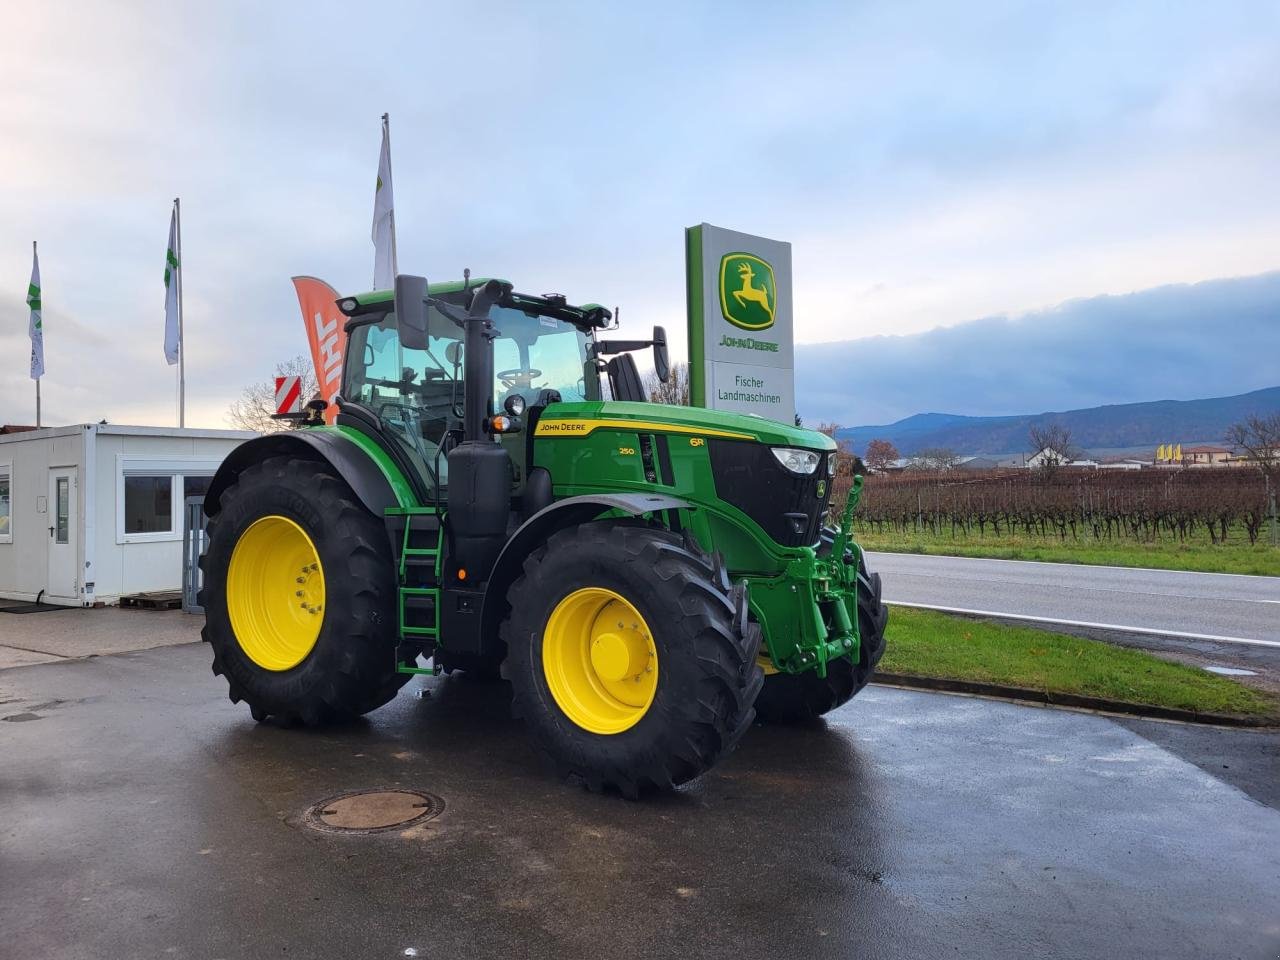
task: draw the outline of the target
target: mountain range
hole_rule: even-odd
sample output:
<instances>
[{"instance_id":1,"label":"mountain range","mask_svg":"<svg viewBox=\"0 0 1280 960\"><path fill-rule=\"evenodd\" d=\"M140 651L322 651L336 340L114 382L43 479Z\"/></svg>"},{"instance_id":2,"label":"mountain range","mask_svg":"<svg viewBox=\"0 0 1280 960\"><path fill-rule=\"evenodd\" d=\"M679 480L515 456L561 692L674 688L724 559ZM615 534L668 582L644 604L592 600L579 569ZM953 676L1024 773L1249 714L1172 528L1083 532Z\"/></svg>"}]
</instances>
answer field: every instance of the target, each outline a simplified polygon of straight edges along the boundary
<instances>
[{"instance_id":1,"label":"mountain range","mask_svg":"<svg viewBox=\"0 0 1280 960\"><path fill-rule=\"evenodd\" d=\"M945 325L917 333L871 336L826 343L796 343L795 374L797 408L806 422L893 424L921 411L953 411L984 418L1037 410L1078 411L1110 404L1137 404L1156 397L1185 401L1261 390L1280 383L1280 272L1163 286L1126 294L1089 297L1014 316L1000 315ZM1169 407L1164 423L1170 429L1197 408ZM836 305L847 311L847 330L859 329L853 305ZM984 449L1005 449L1010 440L983 442ZM1217 420L1208 434L1198 431L1200 439L1219 437ZM927 419L918 425L926 431L942 424ZM1155 438L1137 430L1142 443ZM1120 408L1112 424L1129 414Z\"/></svg>"},{"instance_id":2,"label":"mountain range","mask_svg":"<svg viewBox=\"0 0 1280 960\"><path fill-rule=\"evenodd\" d=\"M837 436L861 454L871 439L889 439L904 457L929 448L947 448L963 454L1005 455L1030 451L1029 431L1032 427L1058 424L1070 430L1075 445L1094 451L1149 447L1153 449L1160 443L1220 443L1227 428L1250 414L1280 413L1280 385L1233 396L1193 400L1165 400L1108 405L1072 410L1008 416L970 416L942 413L920 413L889 424L850 427L838 431Z\"/></svg>"}]
</instances>

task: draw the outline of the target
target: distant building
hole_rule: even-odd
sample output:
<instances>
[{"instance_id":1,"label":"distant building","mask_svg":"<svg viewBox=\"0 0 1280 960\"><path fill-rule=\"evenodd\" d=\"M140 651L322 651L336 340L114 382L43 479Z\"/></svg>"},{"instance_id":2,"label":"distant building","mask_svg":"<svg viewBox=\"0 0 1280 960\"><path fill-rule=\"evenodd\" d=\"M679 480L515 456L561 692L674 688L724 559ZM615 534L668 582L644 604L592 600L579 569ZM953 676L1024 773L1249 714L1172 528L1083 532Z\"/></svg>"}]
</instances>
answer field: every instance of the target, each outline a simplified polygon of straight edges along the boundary
<instances>
[{"instance_id":1,"label":"distant building","mask_svg":"<svg viewBox=\"0 0 1280 960\"><path fill-rule=\"evenodd\" d=\"M1121 470L1139 470L1152 465L1149 461L1133 458L1113 457L1101 461L1098 465L1098 469Z\"/></svg>"},{"instance_id":2,"label":"distant building","mask_svg":"<svg viewBox=\"0 0 1280 960\"><path fill-rule=\"evenodd\" d=\"M1032 469L1052 466L1091 469L1099 466L1098 461L1085 458L1073 459L1048 446L1025 458L1025 466Z\"/></svg>"},{"instance_id":3,"label":"distant building","mask_svg":"<svg viewBox=\"0 0 1280 960\"><path fill-rule=\"evenodd\" d=\"M1071 463L1070 457L1050 447L1046 447L1025 458L1025 467L1030 468L1039 468L1049 466L1061 466Z\"/></svg>"},{"instance_id":4,"label":"distant building","mask_svg":"<svg viewBox=\"0 0 1280 960\"><path fill-rule=\"evenodd\" d=\"M1182 448L1182 465L1193 466L1217 466L1230 465L1236 458L1232 451L1225 447L1209 445Z\"/></svg>"}]
</instances>

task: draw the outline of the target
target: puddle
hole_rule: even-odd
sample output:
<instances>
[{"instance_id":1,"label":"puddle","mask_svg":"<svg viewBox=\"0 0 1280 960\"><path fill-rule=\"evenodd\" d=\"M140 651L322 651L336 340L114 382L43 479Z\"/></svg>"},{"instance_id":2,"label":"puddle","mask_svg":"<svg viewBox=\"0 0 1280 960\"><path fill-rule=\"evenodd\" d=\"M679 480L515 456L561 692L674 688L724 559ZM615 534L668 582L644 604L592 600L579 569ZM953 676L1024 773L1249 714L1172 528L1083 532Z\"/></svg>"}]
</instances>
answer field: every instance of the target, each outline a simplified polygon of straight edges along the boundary
<instances>
[{"instance_id":1,"label":"puddle","mask_svg":"<svg viewBox=\"0 0 1280 960\"><path fill-rule=\"evenodd\" d=\"M1209 665L1202 668L1205 670L1212 673L1225 676L1257 676L1256 671L1215 665Z\"/></svg>"}]
</instances>

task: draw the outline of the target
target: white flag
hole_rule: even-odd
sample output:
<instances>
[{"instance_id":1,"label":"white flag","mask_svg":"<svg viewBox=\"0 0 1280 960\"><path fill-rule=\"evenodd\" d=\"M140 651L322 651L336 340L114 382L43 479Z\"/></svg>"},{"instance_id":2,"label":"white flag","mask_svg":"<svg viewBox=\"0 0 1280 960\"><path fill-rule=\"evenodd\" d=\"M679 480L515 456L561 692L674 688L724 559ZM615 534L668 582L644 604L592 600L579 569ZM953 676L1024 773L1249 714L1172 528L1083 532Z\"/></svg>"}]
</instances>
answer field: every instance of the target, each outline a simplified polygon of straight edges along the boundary
<instances>
[{"instance_id":1,"label":"white flag","mask_svg":"<svg viewBox=\"0 0 1280 960\"><path fill-rule=\"evenodd\" d=\"M171 220L164 277L166 291L165 310L165 355L169 365L178 364L181 347L179 319L178 294L179 272L180 266L177 255L177 212L176 205Z\"/></svg>"},{"instance_id":2,"label":"white flag","mask_svg":"<svg viewBox=\"0 0 1280 960\"><path fill-rule=\"evenodd\" d=\"M29 334L31 345L30 378L37 381L45 372L43 338L40 278L37 252L33 243L33 267L26 301L30 309Z\"/></svg>"},{"instance_id":3,"label":"white flag","mask_svg":"<svg viewBox=\"0 0 1280 960\"><path fill-rule=\"evenodd\" d=\"M384 115L382 141L378 169L371 237L375 247L375 261L373 287L378 290L392 289L397 270L395 245L394 208L388 120Z\"/></svg>"}]
</instances>

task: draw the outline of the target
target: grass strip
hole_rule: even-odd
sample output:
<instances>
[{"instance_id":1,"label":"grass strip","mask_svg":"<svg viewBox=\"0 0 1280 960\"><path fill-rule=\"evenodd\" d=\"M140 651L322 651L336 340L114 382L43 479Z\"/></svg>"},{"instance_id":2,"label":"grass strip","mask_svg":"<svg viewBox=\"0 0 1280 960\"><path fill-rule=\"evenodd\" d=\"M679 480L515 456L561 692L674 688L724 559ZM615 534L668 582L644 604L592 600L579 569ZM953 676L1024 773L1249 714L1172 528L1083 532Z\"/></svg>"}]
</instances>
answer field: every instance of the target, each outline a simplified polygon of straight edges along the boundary
<instances>
[{"instance_id":1,"label":"grass strip","mask_svg":"<svg viewBox=\"0 0 1280 960\"><path fill-rule=\"evenodd\" d=\"M1167 542L1151 543L1133 542L1067 541L1018 535L994 537L935 535L926 533L892 534L859 527L854 538L865 548L874 551L1135 567L1190 571L1280 576L1280 549L1265 543L1230 542L1224 545Z\"/></svg>"},{"instance_id":2,"label":"grass strip","mask_svg":"<svg viewBox=\"0 0 1280 960\"><path fill-rule=\"evenodd\" d=\"M1227 715L1280 719L1280 701L1267 693L1190 666L1164 660L1144 652L1087 639L1040 630L956 617L931 611L894 607L890 614L887 649L879 667L886 672L917 676L985 682L1026 688L1049 693L1065 693L1147 705Z\"/></svg>"}]
</instances>

